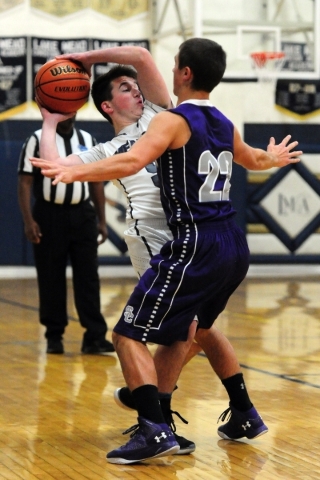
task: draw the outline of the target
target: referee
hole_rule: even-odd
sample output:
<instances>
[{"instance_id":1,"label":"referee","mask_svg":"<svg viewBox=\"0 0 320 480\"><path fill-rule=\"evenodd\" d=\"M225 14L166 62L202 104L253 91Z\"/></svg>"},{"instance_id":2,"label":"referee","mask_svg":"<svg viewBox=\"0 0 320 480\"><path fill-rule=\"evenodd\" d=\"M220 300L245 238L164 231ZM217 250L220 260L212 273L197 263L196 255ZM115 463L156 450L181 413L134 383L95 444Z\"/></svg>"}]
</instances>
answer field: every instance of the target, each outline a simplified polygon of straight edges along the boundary
<instances>
[{"instance_id":1,"label":"referee","mask_svg":"<svg viewBox=\"0 0 320 480\"><path fill-rule=\"evenodd\" d=\"M87 183L77 182L68 185L64 184L53 186L51 180L42 175L40 169L33 167L29 160L32 156L39 157L39 144L42 130L36 130L24 143L20 156L18 170L18 200L23 219L26 237L32 243L37 274L40 306L40 323L46 327L45 335L47 342L47 353L56 354L64 354L63 335L68 324L66 268L69 260L72 266L73 278L74 300L81 325L85 329L81 350L85 354L104 354L115 351L112 343L106 340L107 324L100 310L100 282L98 274L97 249L99 243L103 243L107 237L105 213L104 182ZM60 156L64 156L91 148L97 142L88 132L74 128L75 116L58 124L56 138Z\"/></svg>"}]
</instances>

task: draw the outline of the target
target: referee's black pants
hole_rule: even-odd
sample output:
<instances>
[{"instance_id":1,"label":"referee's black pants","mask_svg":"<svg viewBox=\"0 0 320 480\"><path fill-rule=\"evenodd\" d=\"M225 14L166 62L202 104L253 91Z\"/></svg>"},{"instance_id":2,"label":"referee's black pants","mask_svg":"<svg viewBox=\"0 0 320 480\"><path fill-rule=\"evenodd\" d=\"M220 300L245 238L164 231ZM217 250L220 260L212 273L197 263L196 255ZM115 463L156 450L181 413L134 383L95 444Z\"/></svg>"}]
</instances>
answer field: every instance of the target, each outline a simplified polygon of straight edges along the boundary
<instances>
[{"instance_id":1,"label":"referee's black pants","mask_svg":"<svg viewBox=\"0 0 320 480\"><path fill-rule=\"evenodd\" d=\"M97 340L104 340L107 330L107 325L100 311L100 283L98 273L97 250L97 238L98 234L95 211L89 200L73 205L60 205L44 201L36 201L33 211L35 221L39 224L42 233L41 242L34 245L34 255L38 281L40 308L40 323L46 327L45 338L56 339L61 338L68 324L67 305L67 292L66 269L69 259L72 267L74 298L75 304L81 325L86 329L83 339L83 344L89 344Z\"/></svg>"}]
</instances>

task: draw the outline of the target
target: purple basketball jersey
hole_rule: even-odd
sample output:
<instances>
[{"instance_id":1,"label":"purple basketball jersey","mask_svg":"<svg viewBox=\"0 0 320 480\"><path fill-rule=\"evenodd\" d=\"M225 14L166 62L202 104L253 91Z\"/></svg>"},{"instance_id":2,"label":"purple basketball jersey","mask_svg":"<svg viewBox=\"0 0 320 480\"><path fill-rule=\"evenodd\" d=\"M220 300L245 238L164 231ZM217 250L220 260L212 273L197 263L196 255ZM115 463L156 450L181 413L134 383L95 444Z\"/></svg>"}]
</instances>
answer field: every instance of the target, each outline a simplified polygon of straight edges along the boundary
<instances>
[{"instance_id":1,"label":"purple basketball jersey","mask_svg":"<svg viewBox=\"0 0 320 480\"><path fill-rule=\"evenodd\" d=\"M233 148L233 135L234 131L233 124L218 110L207 101L195 102L181 103L177 108L169 110L173 113L181 115L187 121L192 134L190 139L184 147L174 150L167 151L158 161L158 171L161 183L161 200L170 226L176 226L193 223L206 223L227 218L236 214L229 199L230 179L232 170Z\"/></svg>"}]
</instances>

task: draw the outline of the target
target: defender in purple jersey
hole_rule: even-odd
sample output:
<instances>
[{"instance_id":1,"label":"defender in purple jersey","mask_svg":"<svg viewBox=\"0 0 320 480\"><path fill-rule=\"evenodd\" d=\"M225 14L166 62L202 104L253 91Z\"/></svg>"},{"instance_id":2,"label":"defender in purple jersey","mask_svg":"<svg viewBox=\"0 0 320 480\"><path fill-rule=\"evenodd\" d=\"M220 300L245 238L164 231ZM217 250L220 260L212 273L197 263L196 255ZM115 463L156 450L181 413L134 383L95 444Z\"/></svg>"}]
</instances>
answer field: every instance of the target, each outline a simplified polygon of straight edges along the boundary
<instances>
[{"instance_id":1,"label":"defender in purple jersey","mask_svg":"<svg viewBox=\"0 0 320 480\"><path fill-rule=\"evenodd\" d=\"M67 183L77 180L111 179L133 174L158 157L158 172L161 178L162 202L173 237L151 261L151 268L143 275L129 300L121 318L115 328L113 338L127 384L133 393L139 415L138 422L139 450L134 439L119 449L114 450L107 455L109 461L116 463L137 461L156 456L158 451L164 454L174 448L167 432L163 431L163 420L158 399L157 381L160 389L164 381L174 388L197 325L193 316L198 315L198 338L211 363L213 356L211 331L210 327L224 308L229 297L245 276L248 266L248 249L245 237L232 221L233 211L229 198L231 168L232 160L252 170L283 166L298 161L301 152L293 151L298 142L289 143L290 135L277 145L272 137L266 151L253 148L243 142L237 129L209 103L209 93L221 81L225 68L225 53L218 44L209 40L193 38L183 43L175 59L174 76L174 92L178 97L178 109L156 115L144 136L134 144L129 152L93 164L69 167L57 166L52 167L44 162L33 160L34 164L43 168L43 174L55 177L54 184L60 181ZM232 415L228 422L217 430L221 438L253 438L266 432L267 428L253 405L243 412L232 405L222 416ZM167 349L165 359L160 354L153 359L145 345L149 341L165 345ZM147 409L152 428L146 425L141 412ZM161 443L160 449L150 448L154 431L162 433L154 435L154 443Z\"/></svg>"}]
</instances>

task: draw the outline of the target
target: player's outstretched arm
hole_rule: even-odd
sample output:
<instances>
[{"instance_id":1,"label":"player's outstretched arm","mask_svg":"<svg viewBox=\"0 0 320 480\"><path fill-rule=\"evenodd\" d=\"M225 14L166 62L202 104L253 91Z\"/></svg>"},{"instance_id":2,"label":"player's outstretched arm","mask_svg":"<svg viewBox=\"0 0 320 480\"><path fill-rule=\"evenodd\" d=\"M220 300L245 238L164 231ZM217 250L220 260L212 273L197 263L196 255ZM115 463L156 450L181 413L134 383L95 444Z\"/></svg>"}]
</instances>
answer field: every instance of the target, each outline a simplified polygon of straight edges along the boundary
<instances>
[{"instance_id":1,"label":"player's outstretched arm","mask_svg":"<svg viewBox=\"0 0 320 480\"><path fill-rule=\"evenodd\" d=\"M291 138L291 135L287 135L279 144L275 144L275 140L272 136L266 151L261 149L251 147L243 141L237 129L235 129L234 136L234 161L237 163L250 170L266 170L275 167L281 167L286 166L292 163L296 163L300 161L300 157L303 152L299 150L293 150L299 145L297 141L290 142Z\"/></svg>"},{"instance_id":2,"label":"player's outstretched arm","mask_svg":"<svg viewBox=\"0 0 320 480\"><path fill-rule=\"evenodd\" d=\"M111 180L130 176L135 174L145 166L161 156L168 148L178 148L186 143L190 135L189 126L183 118L170 112L163 112L156 115L152 120L147 131L132 147L129 152L118 154L92 163L72 166L66 166L55 164L45 159L31 158L30 161L36 167L40 168L43 175L50 178L54 178L53 185L60 182L67 183L71 183L75 181L87 181L91 182Z\"/></svg>"},{"instance_id":3,"label":"player's outstretched arm","mask_svg":"<svg viewBox=\"0 0 320 480\"><path fill-rule=\"evenodd\" d=\"M69 58L76 61L81 62L85 69L90 73L92 65L96 63L114 63L127 65L131 65L137 70L139 86L145 98L155 104L164 108L168 108L172 106L170 96L164 80L157 67L149 51L143 47L133 46L121 46L78 53L66 54L55 57L58 58Z\"/></svg>"}]
</instances>

